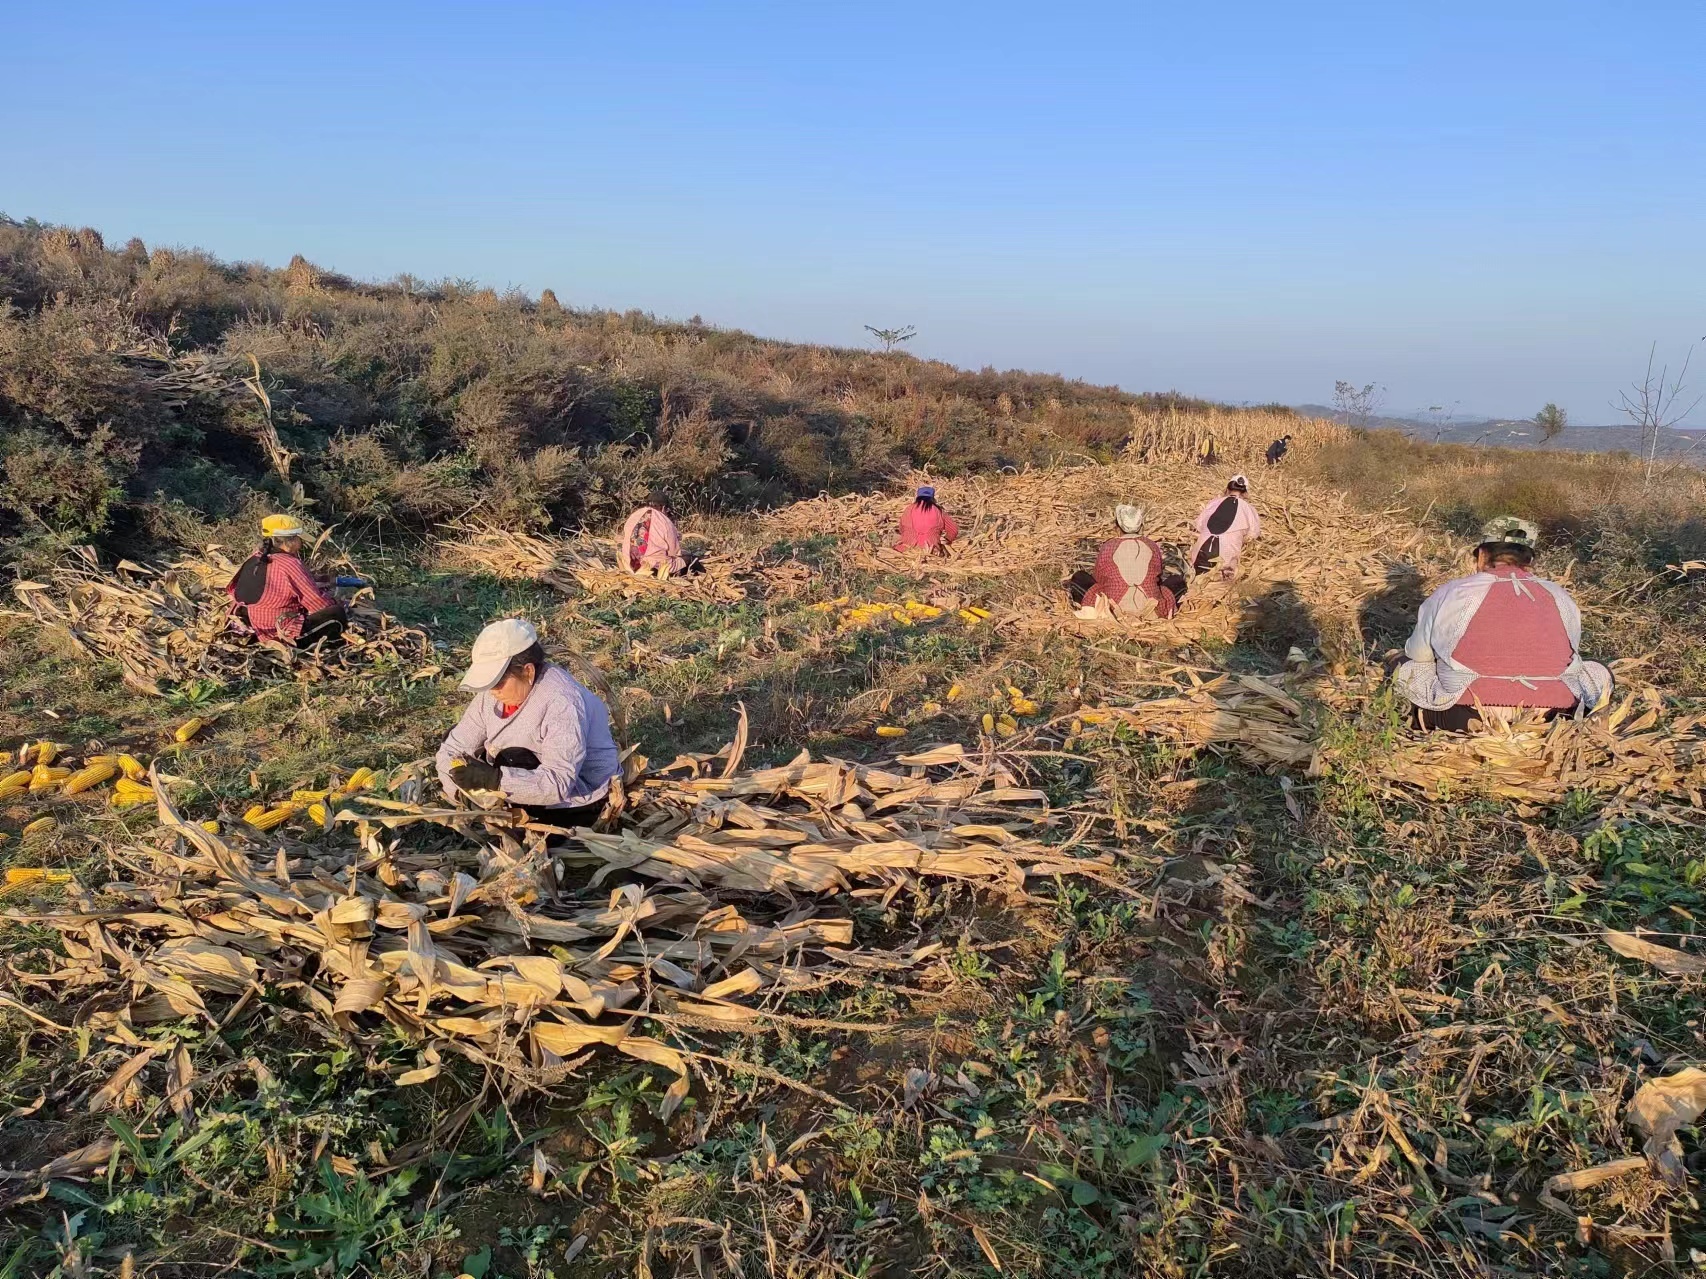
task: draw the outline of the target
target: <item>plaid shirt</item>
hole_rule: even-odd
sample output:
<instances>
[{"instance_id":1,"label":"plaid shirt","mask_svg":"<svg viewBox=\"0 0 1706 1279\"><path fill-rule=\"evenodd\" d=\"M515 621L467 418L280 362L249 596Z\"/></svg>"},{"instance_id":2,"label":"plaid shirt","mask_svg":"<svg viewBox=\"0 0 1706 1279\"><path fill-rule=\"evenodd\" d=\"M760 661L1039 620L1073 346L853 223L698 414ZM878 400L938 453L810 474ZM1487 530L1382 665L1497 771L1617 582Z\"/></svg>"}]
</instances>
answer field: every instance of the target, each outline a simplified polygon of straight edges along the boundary
<instances>
[{"instance_id":1,"label":"plaid shirt","mask_svg":"<svg viewBox=\"0 0 1706 1279\"><path fill-rule=\"evenodd\" d=\"M339 601L325 593L297 556L275 551L268 560L266 584L260 600L245 607L249 626L262 637L293 641L300 636L307 614L338 606ZM228 595L237 603L234 580L227 588Z\"/></svg>"}]
</instances>

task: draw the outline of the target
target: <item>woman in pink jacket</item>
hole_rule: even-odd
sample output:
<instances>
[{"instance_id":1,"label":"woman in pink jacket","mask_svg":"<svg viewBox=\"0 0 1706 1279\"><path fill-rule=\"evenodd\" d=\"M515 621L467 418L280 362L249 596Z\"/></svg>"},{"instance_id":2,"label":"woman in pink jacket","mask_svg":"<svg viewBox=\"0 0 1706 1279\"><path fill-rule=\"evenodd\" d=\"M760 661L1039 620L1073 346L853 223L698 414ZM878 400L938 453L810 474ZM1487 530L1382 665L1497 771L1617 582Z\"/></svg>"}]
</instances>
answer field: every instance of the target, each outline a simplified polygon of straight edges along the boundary
<instances>
[{"instance_id":1,"label":"woman in pink jacket","mask_svg":"<svg viewBox=\"0 0 1706 1279\"><path fill-rule=\"evenodd\" d=\"M1194 571L1201 575L1218 562L1222 578L1229 580L1234 576L1245 541L1259 538L1261 528L1259 515L1247 499L1248 481L1244 475L1238 474L1229 481L1224 495L1208 502L1201 510L1193 525L1198 535L1189 556Z\"/></svg>"},{"instance_id":2,"label":"woman in pink jacket","mask_svg":"<svg viewBox=\"0 0 1706 1279\"><path fill-rule=\"evenodd\" d=\"M624 570L633 573L653 573L664 577L684 571L685 562L681 549L680 535L676 525L661 509L648 505L640 508L629 516L624 526L619 564Z\"/></svg>"},{"instance_id":3,"label":"woman in pink jacket","mask_svg":"<svg viewBox=\"0 0 1706 1279\"><path fill-rule=\"evenodd\" d=\"M947 555L947 546L957 539L959 529L955 521L936 503L934 487L926 485L917 488L914 500L902 514L896 550L921 549L936 555Z\"/></svg>"}]
</instances>

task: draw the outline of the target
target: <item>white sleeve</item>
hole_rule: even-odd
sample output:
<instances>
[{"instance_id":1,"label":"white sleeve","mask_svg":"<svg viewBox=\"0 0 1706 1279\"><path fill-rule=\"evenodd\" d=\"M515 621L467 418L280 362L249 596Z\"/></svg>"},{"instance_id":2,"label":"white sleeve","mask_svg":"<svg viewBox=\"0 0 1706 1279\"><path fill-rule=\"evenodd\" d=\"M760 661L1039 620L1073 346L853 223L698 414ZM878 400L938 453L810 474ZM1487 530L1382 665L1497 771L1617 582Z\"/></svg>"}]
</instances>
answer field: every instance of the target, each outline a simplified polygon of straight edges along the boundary
<instances>
[{"instance_id":1,"label":"white sleeve","mask_svg":"<svg viewBox=\"0 0 1706 1279\"><path fill-rule=\"evenodd\" d=\"M1443 591L1436 591L1424 601L1419 610L1416 625L1405 646L1405 654L1410 660L1420 662L1434 662L1436 658L1432 641L1433 627L1441 606Z\"/></svg>"}]
</instances>

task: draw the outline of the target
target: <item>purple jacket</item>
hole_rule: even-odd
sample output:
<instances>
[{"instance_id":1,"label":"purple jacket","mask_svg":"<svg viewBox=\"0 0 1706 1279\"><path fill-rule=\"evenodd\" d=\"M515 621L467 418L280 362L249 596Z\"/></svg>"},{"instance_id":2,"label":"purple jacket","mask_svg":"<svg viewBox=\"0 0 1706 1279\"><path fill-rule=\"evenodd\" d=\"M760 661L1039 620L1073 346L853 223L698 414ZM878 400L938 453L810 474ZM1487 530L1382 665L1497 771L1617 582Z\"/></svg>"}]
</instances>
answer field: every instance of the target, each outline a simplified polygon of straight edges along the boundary
<instances>
[{"instance_id":1,"label":"purple jacket","mask_svg":"<svg viewBox=\"0 0 1706 1279\"><path fill-rule=\"evenodd\" d=\"M521 747L533 751L540 761L538 769L502 768L502 792L513 803L565 808L582 806L603 798L620 768L620 755L612 734L607 709L601 699L557 665L547 665L520 707L507 719L500 716L496 700L487 691L477 694L436 754L437 771L446 794L454 799L457 792L449 768L464 756L490 759L506 748Z\"/></svg>"}]
</instances>

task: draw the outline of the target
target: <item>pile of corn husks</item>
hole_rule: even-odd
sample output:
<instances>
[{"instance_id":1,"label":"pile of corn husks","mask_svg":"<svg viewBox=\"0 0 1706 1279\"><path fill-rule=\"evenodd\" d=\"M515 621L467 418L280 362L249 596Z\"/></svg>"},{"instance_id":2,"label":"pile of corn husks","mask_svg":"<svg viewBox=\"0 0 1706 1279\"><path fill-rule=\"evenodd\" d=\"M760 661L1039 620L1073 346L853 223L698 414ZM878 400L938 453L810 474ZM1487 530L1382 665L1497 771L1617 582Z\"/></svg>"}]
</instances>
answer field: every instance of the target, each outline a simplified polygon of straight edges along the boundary
<instances>
[{"instance_id":1,"label":"pile of corn husks","mask_svg":"<svg viewBox=\"0 0 1706 1279\"><path fill-rule=\"evenodd\" d=\"M81 653L117 660L127 686L151 696L163 695L162 683L175 684L196 676L234 683L266 670L348 674L359 667L386 660L410 669L429 659L433 647L424 632L402 625L375 606L366 590L349 604L350 620L341 645L301 651L292 645L245 636L229 629L231 606L224 589L239 567L215 548L159 569L125 559L105 569L92 547L77 547L46 581L20 580L12 588L26 615L66 635Z\"/></svg>"},{"instance_id":2,"label":"pile of corn husks","mask_svg":"<svg viewBox=\"0 0 1706 1279\"><path fill-rule=\"evenodd\" d=\"M1112 856L1043 842L1050 825L1042 793L1025 787L999 756L970 757L956 744L901 757L883 768L801 757L785 767L741 770L741 738L718 756L685 756L654 772L633 760L619 833L578 832L561 844L519 812L432 808L375 792L336 794L328 828L261 830L235 822L225 836L180 814L156 775L159 830L114 855L124 877L80 898L75 909L13 916L58 929L66 952L48 972L15 974L56 1002L82 1002L90 1031L137 1044L136 1027L189 1016L217 1023L233 1015L233 1004L264 996L294 1003L339 1036L366 1037L387 1021L421 1051L399 1084L434 1077L449 1050L495 1067L516 1083L546 1088L601 1045L676 1071L682 1097L692 1052L634 1031L641 1016L665 1027L724 1027L765 1015L758 1005L790 991L921 964L940 948L931 943L890 953L860 938L846 910L851 898L892 896L927 880L956 879L1016 890L1031 876L1114 874Z\"/></svg>"}]
</instances>

